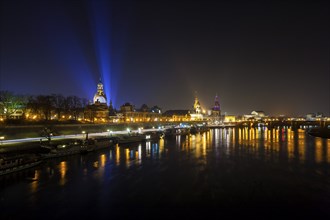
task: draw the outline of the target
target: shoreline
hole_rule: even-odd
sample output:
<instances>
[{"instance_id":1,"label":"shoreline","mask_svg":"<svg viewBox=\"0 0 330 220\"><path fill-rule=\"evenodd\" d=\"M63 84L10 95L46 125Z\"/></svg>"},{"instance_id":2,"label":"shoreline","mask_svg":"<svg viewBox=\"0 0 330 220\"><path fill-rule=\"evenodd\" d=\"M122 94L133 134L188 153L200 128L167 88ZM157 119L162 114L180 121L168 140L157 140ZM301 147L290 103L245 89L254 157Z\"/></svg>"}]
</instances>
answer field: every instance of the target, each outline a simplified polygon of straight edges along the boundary
<instances>
[{"instance_id":1,"label":"shoreline","mask_svg":"<svg viewBox=\"0 0 330 220\"><path fill-rule=\"evenodd\" d=\"M146 131L154 128L156 129L160 126L170 125L170 123L139 123L133 124L122 123L118 124L76 124L61 126L63 125L53 125L49 128L47 125L15 126L0 127L0 136L5 137L0 140L0 154L34 152L39 149L41 144L48 143L48 138L40 130L46 127L51 131L56 131L50 136L52 144L59 144L77 139L86 139L86 134L88 138L106 137L113 136L121 136L128 133L128 127L131 133L135 133L139 131L138 129L143 127ZM171 123L173 125L179 123Z\"/></svg>"},{"instance_id":2,"label":"shoreline","mask_svg":"<svg viewBox=\"0 0 330 220\"><path fill-rule=\"evenodd\" d=\"M0 137L4 137L2 140L8 140L28 138L33 138L42 137L46 138L45 130L55 136L64 135L78 135L84 133L97 133L111 131L120 131L127 130L128 127L131 130L135 130L141 127L146 128L144 129L155 127L170 125L176 125L181 122L170 123L172 122L142 122L140 123L120 123L112 124L114 123L106 124L56 124L52 123L48 124L44 124L18 125L8 125L0 124ZM1 144L1 139L0 143Z\"/></svg>"}]
</instances>

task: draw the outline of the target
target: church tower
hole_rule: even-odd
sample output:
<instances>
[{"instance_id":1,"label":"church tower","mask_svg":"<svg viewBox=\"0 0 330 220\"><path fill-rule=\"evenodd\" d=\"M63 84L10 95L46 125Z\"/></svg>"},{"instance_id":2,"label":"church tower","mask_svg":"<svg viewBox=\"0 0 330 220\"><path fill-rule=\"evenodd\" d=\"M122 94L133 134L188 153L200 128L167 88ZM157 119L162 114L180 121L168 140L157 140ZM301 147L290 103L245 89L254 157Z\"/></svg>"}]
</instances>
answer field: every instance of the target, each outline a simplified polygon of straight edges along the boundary
<instances>
[{"instance_id":1,"label":"church tower","mask_svg":"<svg viewBox=\"0 0 330 220\"><path fill-rule=\"evenodd\" d=\"M196 94L195 93L195 97L192 113L190 115L192 121L201 120L203 120L203 116L201 106Z\"/></svg>"},{"instance_id":2,"label":"church tower","mask_svg":"<svg viewBox=\"0 0 330 220\"><path fill-rule=\"evenodd\" d=\"M107 105L107 99L103 89L103 85L100 78L99 84L98 82L97 87L97 91L94 96L93 101L94 102L88 105L87 105L84 112L84 116L85 120L90 122L97 123L101 123L108 122L109 120L109 109Z\"/></svg>"},{"instance_id":3,"label":"church tower","mask_svg":"<svg viewBox=\"0 0 330 220\"><path fill-rule=\"evenodd\" d=\"M101 79L100 79L98 84L97 85L97 91L95 95L94 96L93 100L94 104L107 104L107 99L103 89L103 85L101 81Z\"/></svg>"},{"instance_id":4,"label":"church tower","mask_svg":"<svg viewBox=\"0 0 330 220\"><path fill-rule=\"evenodd\" d=\"M211 109L214 111L219 111L220 113L220 104L218 99L218 95L216 95L215 98L214 103L214 107Z\"/></svg>"},{"instance_id":5,"label":"church tower","mask_svg":"<svg viewBox=\"0 0 330 220\"><path fill-rule=\"evenodd\" d=\"M201 107L198 99L196 95L195 97L194 108L194 110L196 114L200 114L201 112Z\"/></svg>"},{"instance_id":6,"label":"church tower","mask_svg":"<svg viewBox=\"0 0 330 220\"><path fill-rule=\"evenodd\" d=\"M221 119L221 111L218 95L216 95L214 101L214 106L212 108L212 114L211 116L213 123L217 123L216 124L220 123Z\"/></svg>"}]
</instances>

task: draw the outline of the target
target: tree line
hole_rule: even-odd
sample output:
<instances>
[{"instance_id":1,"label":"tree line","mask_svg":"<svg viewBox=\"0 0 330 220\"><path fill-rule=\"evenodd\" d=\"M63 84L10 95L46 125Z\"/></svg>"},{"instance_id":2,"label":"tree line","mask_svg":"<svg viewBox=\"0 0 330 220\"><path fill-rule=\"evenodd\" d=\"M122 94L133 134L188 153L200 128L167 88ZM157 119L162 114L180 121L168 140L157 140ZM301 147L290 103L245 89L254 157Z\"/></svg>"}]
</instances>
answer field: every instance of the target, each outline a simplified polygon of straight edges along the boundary
<instances>
[{"instance_id":1,"label":"tree line","mask_svg":"<svg viewBox=\"0 0 330 220\"><path fill-rule=\"evenodd\" d=\"M0 91L0 114L4 115L7 120L18 110L22 110L31 114L38 115L46 120L51 120L51 114L54 113L56 114L59 120L63 115L71 115L75 121L77 120L79 115L88 104L88 99L82 98L75 96L64 96L60 94L42 95L18 95L12 92L8 91Z\"/></svg>"}]
</instances>

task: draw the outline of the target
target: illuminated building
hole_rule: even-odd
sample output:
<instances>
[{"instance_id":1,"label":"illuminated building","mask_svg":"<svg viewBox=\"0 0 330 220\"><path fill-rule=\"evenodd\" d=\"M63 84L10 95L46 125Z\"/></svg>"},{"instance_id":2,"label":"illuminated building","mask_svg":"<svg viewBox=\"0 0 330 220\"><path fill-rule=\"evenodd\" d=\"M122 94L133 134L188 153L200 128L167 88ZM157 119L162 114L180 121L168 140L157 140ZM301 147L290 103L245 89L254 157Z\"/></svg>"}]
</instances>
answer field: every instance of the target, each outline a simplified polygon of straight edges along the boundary
<instances>
[{"instance_id":1,"label":"illuminated building","mask_svg":"<svg viewBox=\"0 0 330 220\"><path fill-rule=\"evenodd\" d=\"M221 111L220 104L218 99L218 95L216 95L214 101L214 105L209 112L208 116L208 120L213 124L218 124L220 123L222 119L221 118Z\"/></svg>"},{"instance_id":2,"label":"illuminated building","mask_svg":"<svg viewBox=\"0 0 330 220\"><path fill-rule=\"evenodd\" d=\"M323 119L323 114L321 113L310 113L305 116L306 121L314 121L321 120L322 117Z\"/></svg>"},{"instance_id":3,"label":"illuminated building","mask_svg":"<svg viewBox=\"0 0 330 220\"><path fill-rule=\"evenodd\" d=\"M165 121L177 122L178 121L190 121L191 119L190 111L188 110L169 110L165 112L164 112L162 116Z\"/></svg>"},{"instance_id":4,"label":"illuminated building","mask_svg":"<svg viewBox=\"0 0 330 220\"><path fill-rule=\"evenodd\" d=\"M196 95L195 98L195 99L193 107L193 111L191 112L194 112L190 114L191 118L192 121L201 120L203 120L203 114L202 116L201 106L197 97Z\"/></svg>"},{"instance_id":5,"label":"illuminated building","mask_svg":"<svg viewBox=\"0 0 330 220\"><path fill-rule=\"evenodd\" d=\"M247 120L252 119L257 120L261 120L265 118L266 117L267 117L264 112L265 111L252 111L250 115L244 115L244 119Z\"/></svg>"},{"instance_id":6,"label":"illuminated building","mask_svg":"<svg viewBox=\"0 0 330 220\"><path fill-rule=\"evenodd\" d=\"M101 81L101 79L97 85L97 91L93 98L94 104L105 104L106 106L107 102L107 99L105 94L103 90L103 85Z\"/></svg>"},{"instance_id":7,"label":"illuminated building","mask_svg":"<svg viewBox=\"0 0 330 220\"><path fill-rule=\"evenodd\" d=\"M196 114L200 114L201 112L201 106L199 101L197 97L198 96L195 96L194 107L194 111Z\"/></svg>"},{"instance_id":8,"label":"illuminated building","mask_svg":"<svg viewBox=\"0 0 330 220\"><path fill-rule=\"evenodd\" d=\"M94 96L93 100L93 104L91 104L87 105L85 109L84 116L85 120L92 122L107 122L109 118L109 109L107 105L107 99L105 94L103 90L103 85L101 81L101 79L97 85L97 91Z\"/></svg>"},{"instance_id":9,"label":"illuminated building","mask_svg":"<svg viewBox=\"0 0 330 220\"><path fill-rule=\"evenodd\" d=\"M117 117L120 122L150 122L161 121L162 119L161 114L161 110L159 107L155 106L153 108L149 109L147 105L142 105L141 109L136 110L133 105L129 103L126 103L120 107L120 112L117 113Z\"/></svg>"},{"instance_id":10,"label":"illuminated building","mask_svg":"<svg viewBox=\"0 0 330 220\"><path fill-rule=\"evenodd\" d=\"M227 123L236 122L236 116L232 115L225 115L224 118L224 122Z\"/></svg>"}]
</instances>

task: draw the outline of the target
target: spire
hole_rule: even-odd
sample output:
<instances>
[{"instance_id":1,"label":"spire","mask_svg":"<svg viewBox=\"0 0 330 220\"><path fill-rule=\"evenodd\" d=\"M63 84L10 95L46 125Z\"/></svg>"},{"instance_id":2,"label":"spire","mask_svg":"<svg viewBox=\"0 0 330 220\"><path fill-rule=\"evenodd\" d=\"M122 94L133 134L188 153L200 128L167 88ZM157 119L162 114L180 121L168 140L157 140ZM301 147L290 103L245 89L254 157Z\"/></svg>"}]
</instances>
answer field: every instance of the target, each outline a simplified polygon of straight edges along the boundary
<instances>
[{"instance_id":1,"label":"spire","mask_svg":"<svg viewBox=\"0 0 330 220\"><path fill-rule=\"evenodd\" d=\"M195 91L195 97L194 106L194 110L198 115L201 111L201 107L199 101L197 97L197 91Z\"/></svg>"},{"instance_id":2,"label":"spire","mask_svg":"<svg viewBox=\"0 0 330 220\"><path fill-rule=\"evenodd\" d=\"M218 111L220 111L220 103L219 102L217 92L214 100L214 105L213 110Z\"/></svg>"}]
</instances>

